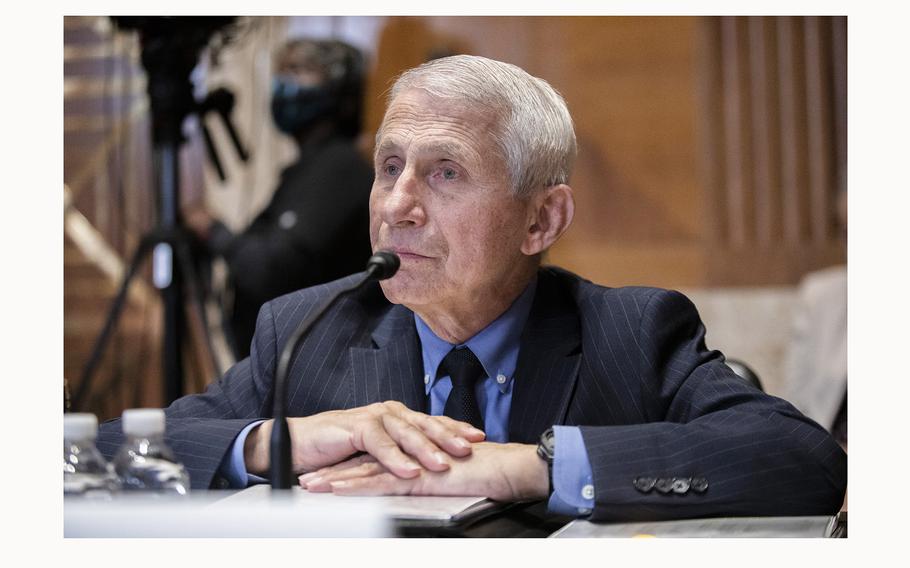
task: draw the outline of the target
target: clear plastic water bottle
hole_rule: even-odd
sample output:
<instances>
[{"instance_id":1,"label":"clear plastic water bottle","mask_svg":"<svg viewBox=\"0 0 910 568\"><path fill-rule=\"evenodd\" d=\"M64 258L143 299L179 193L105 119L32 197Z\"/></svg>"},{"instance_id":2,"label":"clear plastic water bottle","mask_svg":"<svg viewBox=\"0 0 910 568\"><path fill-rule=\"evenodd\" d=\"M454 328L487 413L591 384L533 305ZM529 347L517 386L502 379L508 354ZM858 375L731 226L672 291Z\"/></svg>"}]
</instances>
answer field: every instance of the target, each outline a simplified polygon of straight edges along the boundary
<instances>
[{"instance_id":1,"label":"clear plastic water bottle","mask_svg":"<svg viewBox=\"0 0 910 568\"><path fill-rule=\"evenodd\" d=\"M126 440L114 458L113 465L123 491L140 491L148 493L186 495L190 488L189 476L184 467L177 462L172 451L164 442L165 420L164 410L159 409L129 409L122 414L122 427Z\"/></svg>"},{"instance_id":2,"label":"clear plastic water bottle","mask_svg":"<svg viewBox=\"0 0 910 568\"><path fill-rule=\"evenodd\" d=\"M118 483L112 468L103 457L95 444L98 425L97 419L93 414L83 413L69 413L64 415L64 497L78 496L95 499L109 499L117 489Z\"/></svg>"}]
</instances>

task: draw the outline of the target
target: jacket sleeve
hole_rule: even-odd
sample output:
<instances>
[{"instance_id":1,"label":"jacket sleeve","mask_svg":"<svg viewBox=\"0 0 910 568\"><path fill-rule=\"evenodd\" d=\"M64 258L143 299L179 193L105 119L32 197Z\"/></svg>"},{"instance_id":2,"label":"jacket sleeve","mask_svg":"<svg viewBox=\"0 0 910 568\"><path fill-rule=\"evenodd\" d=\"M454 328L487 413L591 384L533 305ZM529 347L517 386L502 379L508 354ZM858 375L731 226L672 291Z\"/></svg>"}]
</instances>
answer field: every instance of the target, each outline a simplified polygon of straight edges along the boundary
<instances>
[{"instance_id":1,"label":"jacket sleeve","mask_svg":"<svg viewBox=\"0 0 910 568\"><path fill-rule=\"evenodd\" d=\"M833 514L840 508L846 488L846 454L828 433L784 400L767 395L738 378L726 364L721 353L705 349L705 330L691 301L677 292L660 291L653 294L640 311L639 333L630 350L637 362L642 402L648 422L618 426L581 426L582 435L594 471L595 505L591 521L650 520L712 516L776 516Z\"/></svg>"},{"instance_id":2,"label":"jacket sleeve","mask_svg":"<svg viewBox=\"0 0 910 568\"><path fill-rule=\"evenodd\" d=\"M166 410L166 428L165 441L174 451L178 460L188 469L192 489L207 489L213 486L219 466L239 432L247 425L270 414L266 404L271 389L277 352L274 319L270 304L265 304L260 312L251 356L237 363L220 379L210 385L203 393L185 396L175 401ZM120 418L103 423L99 428L97 446L107 459L112 459L124 439Z\"/></svg>"}]
</instances>

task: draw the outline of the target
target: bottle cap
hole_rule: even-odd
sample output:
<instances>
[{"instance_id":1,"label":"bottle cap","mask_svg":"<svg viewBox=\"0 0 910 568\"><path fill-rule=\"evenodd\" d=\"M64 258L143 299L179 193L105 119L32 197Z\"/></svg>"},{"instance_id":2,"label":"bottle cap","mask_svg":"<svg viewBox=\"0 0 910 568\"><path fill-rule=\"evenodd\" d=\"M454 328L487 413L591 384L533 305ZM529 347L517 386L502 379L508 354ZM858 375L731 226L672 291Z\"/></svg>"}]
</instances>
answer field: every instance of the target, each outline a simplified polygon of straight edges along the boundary
<instances>
[{"instance_id":1,"label":"bottle cap","mask_svg":"<svg viewBox=\"0 0 910 568\"><path fill-rule=\"evenodd\" d=\"M163 434L165 430L165 415L163 409L130 409L124 411L122 415L122 427L124 434L132 436L146 436Z\"/></svg>"},{"instance_id":2,"label":"bottle cap","mask_svg":"<svg viewBox=\"0 0 910 568\"><path fill-rule=\"evenodd\" d=\"M84 439L95 439L97 432L98 422L96 416L90 413L66 413L64 416L64 438L73 440Z\"/></svg>"}]
</instances>

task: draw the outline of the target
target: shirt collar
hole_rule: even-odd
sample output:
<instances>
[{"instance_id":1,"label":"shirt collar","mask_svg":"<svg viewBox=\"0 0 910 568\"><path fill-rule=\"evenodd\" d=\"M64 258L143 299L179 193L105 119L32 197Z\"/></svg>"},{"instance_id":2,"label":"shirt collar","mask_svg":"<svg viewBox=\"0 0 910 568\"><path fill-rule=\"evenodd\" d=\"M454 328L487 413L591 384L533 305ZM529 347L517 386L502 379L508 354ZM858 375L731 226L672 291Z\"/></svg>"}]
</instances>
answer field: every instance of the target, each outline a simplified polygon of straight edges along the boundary
<instances>
[{"instance_id":1,"label":"shirt collar","mask_svg":"<svg viewBox=\"0 0 910 568\"><path fill-rule=\"evenodd\" d=\"M486 327L462 344L454 345L438 337L415 312L414 317L417 331L421 342L422 354L425 373L425 390L428 394L436 381L442 377L436 374L442 360L452 348L465 346L471 349L481 363L487 376L496 378L502 375L506 379L502 382L496 381L501 391L506 392L511 385L516 366L520 344L520 338L530 311L536 289L537 279L536 274L525 289L506 311Z\"/></svg>"}]
</instances>

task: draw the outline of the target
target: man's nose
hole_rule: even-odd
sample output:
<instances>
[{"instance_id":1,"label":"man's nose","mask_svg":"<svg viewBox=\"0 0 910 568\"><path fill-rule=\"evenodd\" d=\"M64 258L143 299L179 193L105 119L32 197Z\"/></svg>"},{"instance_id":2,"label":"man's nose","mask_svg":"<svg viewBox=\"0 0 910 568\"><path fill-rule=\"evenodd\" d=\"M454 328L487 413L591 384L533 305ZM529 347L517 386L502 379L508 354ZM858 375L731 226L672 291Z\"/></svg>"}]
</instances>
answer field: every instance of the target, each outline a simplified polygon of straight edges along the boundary
<instances>
[{"instance_id":1,"label":"man's nose","mask_svg":"<svg viewBox=\"0 0 910 568\"><path fill-rule=\"evenodd\" d=\"M423 191L422 182L412 168L406 168L390 188L382 189L379 201L380 207L380 213L384 222L390 226L399 227L419 226L424 224L426 220L426 214L423 204Z\"/></svg>"}]
</instances>

